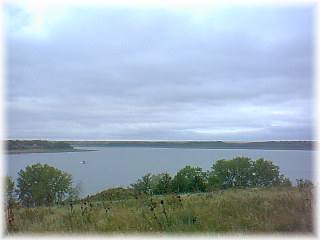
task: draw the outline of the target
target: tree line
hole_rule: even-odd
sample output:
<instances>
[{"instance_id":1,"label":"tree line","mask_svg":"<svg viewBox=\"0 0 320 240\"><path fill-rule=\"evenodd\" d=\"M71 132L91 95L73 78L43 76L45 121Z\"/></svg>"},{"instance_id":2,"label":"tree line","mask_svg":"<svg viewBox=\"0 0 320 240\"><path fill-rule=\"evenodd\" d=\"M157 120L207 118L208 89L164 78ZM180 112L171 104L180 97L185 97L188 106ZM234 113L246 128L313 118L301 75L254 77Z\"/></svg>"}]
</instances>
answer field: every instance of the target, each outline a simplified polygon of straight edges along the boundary
<instances>
[{"instance_id":1,"label":"tree line","mask_svg":"<svg viewBox=\"0 0 320 240\"><path fill-rule=\"evenodd\" d=\"M264 159L252 160L246 157L237 157L230 160L219 160L214 163L209 171L204 171L199 167L187 166L180 170L173 176L166 172L158 174L153 174L149 173L137 180L137 182L130 185L128 190L135 192L150 194L190 193L195 192L203 192L231 188L261 187L280 186L292 186L290 180L282 174L280 174L279 167ZM44 205L48 206L65 201L73 201L79 199L79 189L72 187L72 179L71 175L51 166L39 163L27 167L19 172L16 187L11 178L6 177L6 195L8 207L14 205L17 201L24 206L31 207ZM311 184L310 181L299 180L296 184Z\"/></svg>"},{"instance_id":2,"label":"tree line","mask_svg":"<svg viewBox=\"0 0 320 240\"><path fill-rule=\"evenodd\" d=\"M173 177L168 173L153 174L149 173L130 186L135 190L139 192L158 194L179 193L200 192L211 191L219 189L250 187L288 186L292 185L289 179L282 174L280 174L279 167L275 165L270 161L265 160L261 158L255 161L245 157L237 157L230 160L217 160L212 166L210 171L204 171L199 167L186 166L182 169Z\"/></svg>"}]
</instances>

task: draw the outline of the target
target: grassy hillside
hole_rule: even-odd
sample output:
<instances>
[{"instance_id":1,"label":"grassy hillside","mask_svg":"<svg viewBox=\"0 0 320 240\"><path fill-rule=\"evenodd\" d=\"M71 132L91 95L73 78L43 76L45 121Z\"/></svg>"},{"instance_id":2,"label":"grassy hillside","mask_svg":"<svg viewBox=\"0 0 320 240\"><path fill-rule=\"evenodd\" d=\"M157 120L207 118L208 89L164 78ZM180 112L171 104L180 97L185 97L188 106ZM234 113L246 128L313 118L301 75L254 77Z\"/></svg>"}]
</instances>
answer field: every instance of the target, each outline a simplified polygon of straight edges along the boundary
<instances>
[{"instance_id":1,"label":"grassy hillside","mask_svg":"<svg viewBox=\"0 0 320 240\"><path fill-rule=\"evenodd\" d=\"M312 223L312 188L283 187L278 188L232 189L207 193L178 195L174 194L162 196L134 195L128 193L129 198L125 200L116 200L110 197L116 195L121 199L125 196L125 190L121 189L101 193L89 199L85 199L80 202L51 207L27 208L15 208L12 213L13 218L7 226L10 233L101 233L136 233L158 232L175 233L200 232L223 233L250 232L262 233L275 232L300 232L309 233L313 232Z\"/></svg>"}]
</instances>

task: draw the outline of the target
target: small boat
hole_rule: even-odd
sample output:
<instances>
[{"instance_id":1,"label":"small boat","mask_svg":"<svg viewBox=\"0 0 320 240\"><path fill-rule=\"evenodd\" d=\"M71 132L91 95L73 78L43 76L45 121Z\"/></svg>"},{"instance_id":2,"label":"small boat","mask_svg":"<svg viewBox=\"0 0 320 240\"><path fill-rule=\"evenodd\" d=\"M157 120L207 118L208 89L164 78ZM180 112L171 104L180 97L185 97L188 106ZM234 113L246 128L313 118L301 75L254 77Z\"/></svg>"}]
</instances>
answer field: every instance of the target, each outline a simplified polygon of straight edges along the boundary
<instances>
[{"instance_id":1,"label":"small boat","mask_svg":"<svg viewBox=\"0 0 320 240\"><path fill-rule=\"evenodd\" d=\"M82 161L79 163L83 164L86 164L86 161Z\"/></svg>"}]
</instances>

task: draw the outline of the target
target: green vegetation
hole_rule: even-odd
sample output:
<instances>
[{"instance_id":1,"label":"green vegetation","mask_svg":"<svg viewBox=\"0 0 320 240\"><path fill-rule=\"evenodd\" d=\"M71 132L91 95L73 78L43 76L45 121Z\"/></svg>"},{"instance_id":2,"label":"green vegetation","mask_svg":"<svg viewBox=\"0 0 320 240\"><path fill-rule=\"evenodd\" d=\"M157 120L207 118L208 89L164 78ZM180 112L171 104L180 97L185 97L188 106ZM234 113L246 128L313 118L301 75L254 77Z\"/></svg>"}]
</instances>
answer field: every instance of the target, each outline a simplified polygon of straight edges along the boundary
<instances>
[{"instance_id":1,"label":"green vegetation","mask_svg":"<svg viewBox=\"0 0 320 240\"><path fill-rule=\"evenodd\" d=\"M19 176L17 180L18 194L18 198L21 204L28 207L32 206L51 205L56 202L61 202L64 198L71 190L71 175L64 173L57 169L48 165L35 164L31 166L27 166L25 170L21 170L18 174Z\"/></svg>"},{"instance_id":2,"label":"green vegetation","mask_svg":"<svg viewBox=\"0 0 320 240\"><path fill-rule=\"evenodd\" d=\"M284 186L291 186L291 181L279 172L279 167L275 166L271 161L260 159L254 161L249 158L243 157L237 157L231 160L219 160L213 164L211 171L204 172L201 168L188 166L182 169L172 178L168 173L164 173L156 175L148 174L144 176L135 183L131 185L135 191L139 192L156 194L179 193L202 192L213 191L211 190L219 189L253 187Z\"/></svg>"},{"instance_id":3,"label":"green vegetation","mask_svg":"<svg viewBox=\"0 0 320 240\"><path fill-rule=\"evenodd\" d=\"M58 205L54 207L22 208L14 209L14 222L8 225L8 232L13 233L17 232L28 233L145 233L152 232L185 233L191 232L198 233L225 233L250 232L263 233L284 232L309 233L313 232L312 223L312 188L299 189L295 187L288 187L276 188L267 188L231 189L205 193L180 195L172 194L161 196L140 195L136 198L116 201L106 200L93 202L85 201L75 204Z\"/></svg>"},{"instance_id":4,"label":"green vegetation","mask_svg":"<svg viewBox=\"0 0 320 240\"><path fill-rule=\"evenodd\" d=\"M38 164L27 167L25 171L20 171L16 192L19 194L19 203L7 204L7 229L9 233L22 232L39 232L62 233L69 232L104 233L165 232L169 233L202 232L313 232L312 215L313 184L309 181L301 179L297 180L297 186L293 187L288 179L279 173L279 168L269 161L262 159L254 161L245 157L238 157L230 160L220 160L214 163L210 171L204 172L201 168L188 166L182 169L173 177L166 173L145 175L129 188L112 188L82 199L75 198L73 193L77 191L71 189L71 176L47 165ZM6 182L7 199L13 199L14 183L8 178Z\"/></svg>"},{"instance_id":5,"label":"green vegetation","mask_svg":"<svg viewBox=\"0 0 320 240\"><path fill-rule=\"evenodd\" d=\"M205 191L207 187L206 173L202 172L202 169L198 167L194 167L186 166L186 167L180 170L174 178L172 182L172 190L180 193Z\"/></svg>"},{"instance_id":6,"label":"green vegetation","mask_svg":"<svg viewBox=\"0 0 320 240\"><path fill-rule=\"evenodd\" d=\"M135 198L137 194L133 189L125 188L117 187L119 188L114 188L108 189L90 196L85 197L87 198L76 200L78 201L72 201L75 203L79 203L84 201L91 202L104 201L106 200L111 201L115 201L122 200L131 199ZM66 203L68 202L67 200Z\"/></svg>"},{"instance_id":7,"label":"green vegetation","mask_svg":"<svg viewBox=\"0 0 320 240\"><path fill-rule=\"evenodd\" d=\"M209 182L209 186L217 188L244 187L263 187L270 186L287 185L291 185L290 180L279 173L279 167L275 166L271 161L267 161L261 158L253 162L250 158L242 157L238 157L231 160L219 160L214 164L212 168L214 170L210 173Z\"/></svg>"}]
</instances>

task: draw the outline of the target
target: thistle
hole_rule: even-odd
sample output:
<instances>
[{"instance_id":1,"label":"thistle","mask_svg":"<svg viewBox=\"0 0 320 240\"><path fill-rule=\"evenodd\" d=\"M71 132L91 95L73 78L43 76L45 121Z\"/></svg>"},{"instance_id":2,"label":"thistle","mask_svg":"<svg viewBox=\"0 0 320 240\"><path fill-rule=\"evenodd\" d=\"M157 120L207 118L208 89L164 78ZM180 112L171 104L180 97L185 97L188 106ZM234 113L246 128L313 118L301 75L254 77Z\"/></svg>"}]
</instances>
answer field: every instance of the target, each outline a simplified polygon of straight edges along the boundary
<instances>
[{"instance_id":1,"label":"thistle","mask_svg":"<svg viewBox=\"0 0 320 240\"><path fill-rule=\"evenodd\" d=\"M195 217L192 218L192 222L193 224L197 223L198 219Z\"/></svg>"},{"instance_id":2,"label":"thistle","mask_svg":"<svg viewBox=\"0 0 320 240\"><path fill-rule=\"evenodd\" d=\"M69 203L71 214L73 211L73 206L72 202Z\"/></svg>"},{"instance_id":3,"label":"thistle","mask_svg":"<svg viewBox=\"0 0 320 240\"><path fill-rule=\"evenodd\" d=\"M162 211L165 216L167 223L168 227L169 226L169 222L167 214L165 207L164 202L162 199L160 202L162 206Z\"/></svg>"}]
</instances>

